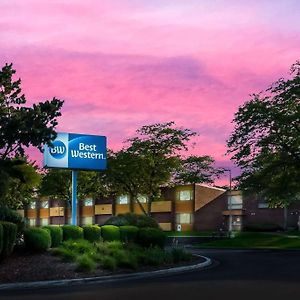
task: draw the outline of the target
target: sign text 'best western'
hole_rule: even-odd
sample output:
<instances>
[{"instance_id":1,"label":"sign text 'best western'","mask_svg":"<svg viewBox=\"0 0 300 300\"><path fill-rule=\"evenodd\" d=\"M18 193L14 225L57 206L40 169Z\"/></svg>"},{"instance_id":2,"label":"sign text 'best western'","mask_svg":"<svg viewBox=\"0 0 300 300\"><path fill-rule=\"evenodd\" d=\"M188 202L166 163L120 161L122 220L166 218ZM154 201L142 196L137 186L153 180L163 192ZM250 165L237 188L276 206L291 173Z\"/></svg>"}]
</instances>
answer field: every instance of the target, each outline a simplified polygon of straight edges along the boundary
<instances>
[{"instance_id":1,"label":"sign text 'best western'","mask_svg":"<svg viewBox=\"0 0 300 300\"><path fill-rule=\"evenodd\" d=\"M88 170L102 170L106 168L106 137L104 136L87 135L67 133L58 133L56 139L52 142L54 147L45 146L44 151L44 167L59 168L79 169Z\"/></svg>"}]
</instances>

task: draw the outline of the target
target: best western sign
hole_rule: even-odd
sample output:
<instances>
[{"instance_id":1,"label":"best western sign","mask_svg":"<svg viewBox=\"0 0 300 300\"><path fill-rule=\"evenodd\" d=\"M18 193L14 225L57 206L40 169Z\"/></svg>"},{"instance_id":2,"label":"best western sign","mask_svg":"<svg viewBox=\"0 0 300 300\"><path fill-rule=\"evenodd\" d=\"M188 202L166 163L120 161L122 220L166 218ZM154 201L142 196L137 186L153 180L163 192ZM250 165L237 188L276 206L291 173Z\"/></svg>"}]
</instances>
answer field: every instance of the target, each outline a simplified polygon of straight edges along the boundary
<instances>
[{"instance_id":1,"label":"best western sign","mask_svg":"<svg viewBox=\"0 0 300 300\"><path fill-rule=\"evenodd\" d=\"M89 135L65 133L58 133L56 139L52 142L54 147L45 146L44 151L44 166L51 168L66 168L76 170L80 169L87 170L102 170L106 169L106 137L102 136Z\"/></svg>"}]
</instances>

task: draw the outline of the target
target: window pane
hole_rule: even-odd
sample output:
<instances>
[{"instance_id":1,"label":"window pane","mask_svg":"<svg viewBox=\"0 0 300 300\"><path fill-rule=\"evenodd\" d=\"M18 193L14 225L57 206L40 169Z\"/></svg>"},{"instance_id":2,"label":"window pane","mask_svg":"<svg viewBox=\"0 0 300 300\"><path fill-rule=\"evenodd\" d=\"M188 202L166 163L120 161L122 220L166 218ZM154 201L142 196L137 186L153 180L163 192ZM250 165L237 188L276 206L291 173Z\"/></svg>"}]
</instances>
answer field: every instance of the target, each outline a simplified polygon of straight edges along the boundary
<instances>
[{"instance_id":1,"label":"window pane","mask_svg":"<svg viewBox=\"0 0 300 300\"><path fill-rule=\"evenodd\" d=\"M36 219L29 219L29 226L35 226L36 224Z\"/></svg>"},{"instance_id":2,"label":"window pane","mask_svg":"<svg viewBox=\"0 0 300 300\"><path fill-rule=\"evenodd\" d=\"M242 209L243 205L243 200L242 195L236 195L232 196L229 196L228 199L228 209ZM230 203L231 201L231 205L230 207Z\"/></svg>"},{"instance_id":3,"label":"window pane","mask_svg":"<svg viewBox=\"0 0 300 300\"><path fill-rule=\"evenodd\" d=\"M35 209L36 207L36 201L32 201L29 206L30 209Z\"/></svg>"},{"instance_id":4,"label":"window pane","mask_svg":"<svg viewBox=\"0 0 300 300\"><path fill-rule=\"evenodd\" d=\"M180 191L179 194L179 200L182 201L187 201L192 200L192 191L188 190L182 190L184 191Z\"/></svg>"},{"instance_id":5,"label":"window pane","mask_svg":"<svg viewBox=\"0 0 300 300\"><path fill-rule=\"evenodd\" d=\"M49 202L47 201L41 201L41 208L49 208Z\"/></svg>"},{"instance_id":6,"label":"window pane","mask_svg":"<svg viewBox=\"0 0 300 300\"><path fill-rule=\"evenodd\" d=\"M120 204L128 204L129 202L129 196L127 195L120 195L122 196L118 196L117 199L117 203Z\"/></svg>"},{"instance_id":7,"label":"window pane","mask_svg":"<svg viewBox=\"0 0 300 300\"><path fill-rule=\"evenodd\" d=\"M93 217L84 217L82 220L83 225L89 225L93 223Z\"/></svg>"},{"instance_id":8,"label":"window pane","mask_svg":"<svg viewBox=\"0 0 300 300\"><path fill-rule=\"evenodd\" d=\"M83 205L86 206L93 206L93 199L91 198L86 198L85 200L84 198Z\"/></svg>"},{"instance_id":9,"label":"window pane","mask_svg":"<svg viewBox=\"0 0 300 300\"><path fill-rule=\"evenodd\" d=\"M269 208L269 207L268 203L258 203L258 208Z\"/></svg>"},{"instance_id":10,"label":"window pane","mask_svg":"<svg viewBox=\"0 0 300 300\"><path fill-rule=\"evenodd\" d=\"M148 199L147 195L139 195L138 194L137 199L140 203L147 203Z\"/></svg>"},{"instance_id":11,"label":"window pane","mask_svg":"<svg viewBox=\"0 0 300 300\"><path fill-rule=\"evenodd\" d=\"M179 224L191 224L191 219L192 215L188 213L183 213L179 214L176 214L176 222Z\"/></svg>"},{"instance_id":12,"label":"window pane","mask_svg":"<svg viewBox=\"0 0 300 300\"><path fill-rule=\"evenodd\" d=\"M41 218L40 221L40 225L43 226L49 225L49 221L48 218Z\"/></svg>"}]
</instances>

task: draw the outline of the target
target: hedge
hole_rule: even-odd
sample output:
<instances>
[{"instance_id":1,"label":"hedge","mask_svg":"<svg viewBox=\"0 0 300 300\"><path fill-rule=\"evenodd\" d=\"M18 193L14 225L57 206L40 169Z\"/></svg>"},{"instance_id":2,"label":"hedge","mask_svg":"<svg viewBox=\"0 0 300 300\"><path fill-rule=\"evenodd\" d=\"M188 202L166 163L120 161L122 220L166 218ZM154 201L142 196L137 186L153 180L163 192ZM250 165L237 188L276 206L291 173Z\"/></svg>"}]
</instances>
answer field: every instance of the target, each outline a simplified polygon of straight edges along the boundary
<instances>
[{"instance_id":1,"label":"hedge","mask_svg":"<svg viewBox=\"0 0 300 300\"><path fill-rule=\"evenodd\" d=\"M25 221L24 219L18 212L7 207L0 207L0 220L13 223L17 225L17 233L20 234L24 231L25 225Z\"/></svg>"},{"instance_id":2,"label":"hedge","mask_svg":"<svg viewBox=\"0 0 300 300\"><path fill-rule=\"evenodd\" d=\"M82 226L83 230L84 239L85 239L91 242L100 241L101 239L101 228L97 225L84 225L86 226Z\"/></svg>"},{"instance_id":3,"label":"hedge","mask_svg":"<svg viewBox=\"0 0 300 300\"><path fill-rule=\"evenodd\" d=\"M124 214L120 214L116 216L113 216L106 221L104 225L111 225L120 226L129 225L136 226L140 228L149 227L155 228L159 228L159 226L156 220L149 216L144 215L140 215L133 213L126 213Z\"/></svg>"},{"instance_id":4,"label":"hedge","mask_svg":"<svg viewBox=\"0 0 300 300\"><path fill-rule=\"evenodd\" d=\"M153 247L158 246L162 248L164 247L165 242L165 238L166 238L164 233L161 229L151 228L140 228L137 241L141 246L146 247Z\"/></svg>"},{"instance_id":5,"label":"hedge","mask_svg":"<svg viewBox=\"0 0 300 300\"><path fill-rule=\"evenodd\" d=\"M0 224L2 225L3 231L3 244L1 254L0 256L2 259L6 257L12 253L16 240L17 229L17 225L13 223L9 222L2 221Z\"/></svg>"},{"instance_id":6,"label":"hedge","mask_svg":"<svg viewBox=\"0 0 300 300\"><path fill-rule=\"evenodd\" d=\"M120 235L121 241L126 242L136 242L139 230L139 228L135 226L131 226L130 225L126 226L120 226Z\"/></svg>"},{"instance_id":7,"label":"hedge","mask_svg":"<svg viewBox=\"0 0 300 300\"><path fill-rule=\"evenodd\" d=\"M51 235L49 230L41 228L30 228L24 231L24 240L26 248L36 251L45 251L50 248L51 244Z\"/></svg>"},{"instance_id":8,"label":"hedge","mask_svg":"<svg viewBox=\"0 0 300 300\"><path fill-rule=\"evenodd\" d=\"M283 229L280 225L272 223L249 223L244 226L244 231L259 232L269 232L282 231Z\"/></svg>"},{"instance_id":9,"label":"hedge","mask_svg":"<svg viewBox=\"0 0 300 300\"><path fill-rule=\"evenodd\" d=\"M54 225L50 226L51 225L47 226L43 226L42 228L48 230L49 230L51 237L51 247L57 247L62 243L63 237L63 231L61 227Z\"/></svg>"},{"instance_id":10,"label":"hedge","mask_svg":"<svg viewBox=\"0 0 300 300\"><path fill-rule=\"evenodd\" d=\"M120 231L119 227L112 225L105 225L101 227L101 234L104 241L109 241L120 240Z\"/></svg>"},{"instance_id":11,"label":"hedge","mask_svg":"<svg viewBox=\"0 0 300 300\"><path fill-rule=\"evenodd\" d=\"M61 227L63 231L63 239L64 241L70 239L76 240L77 239L83 239L83 229L81 227L74 225L64 225Z\"/></svg>"}]
</instances>

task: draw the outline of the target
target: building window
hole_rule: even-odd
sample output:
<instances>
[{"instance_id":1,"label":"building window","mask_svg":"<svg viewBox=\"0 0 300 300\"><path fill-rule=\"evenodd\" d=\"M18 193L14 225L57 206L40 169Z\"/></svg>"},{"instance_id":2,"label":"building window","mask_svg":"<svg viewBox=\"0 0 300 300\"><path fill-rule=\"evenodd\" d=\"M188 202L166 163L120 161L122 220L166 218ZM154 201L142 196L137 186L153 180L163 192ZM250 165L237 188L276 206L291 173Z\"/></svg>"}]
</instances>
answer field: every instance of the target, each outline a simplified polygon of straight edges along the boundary
<instances>
[{"instance_id":1,"label":"building window","mask_svg":"<svg viewBox=\"0 0 300 300\"><path fill-rule=\"evenodd\" d=\"M29 219L29 226L36 226L36 219Z\"/></svg>"},{"instance_id":2,"label":"building window","mask_svg":"<svg viewBox=\"0 0 300 300\"><path fill-rule=\"evenodd\" d=\"M36 209L36 201L32 201L29 205L29 209Z\"/></svg>"},{"instance_id":3,"label":"building window","mask_svg":"<svg viewBox=\"0 0 300 300\"><path fill-rule=\"evenodd\" d=\"M258 203L258 208L261 209L269 208L269 204L266 202L260 202L262 203Z\"/></svg>"},{"instance_id":4,"label":"building window","mask_svg":"<svg viewBox=\"0 0 300 300\"><path fill-rule=\"evenodd\" d=\"M178 198L178 200L183 201L188 201L192 200L193 196L192 198L192 190L181 190L183 191L179 191Z\"/></svg>"},{"instance_id":5,"label":"building window","mask_svg":"<svg viewBox=\"0 0 300 300\"><path fill-rule=\"evenodd\" d=\"M83 217L82 220L82 224L84 225L88 225L93 224L93 217Z\"/></svg>"},{"instance_id":6,"label":"building window","mask_svg":"<svg viewBox=\"0 0 300 300\"><path fill-rule=\"evenodd\" d=\"M49 208L49 201L45 200L47 201L41 201L40 206L41 204L41 208Z\"/></svg>"},{"instance_id":7,"label":"building window","mask_svg":"<svg viewBox=\"0 0 300 300\"><path fill-rule=\"evenodd\" d=\"M129 196L127 195L121 195L117 197L117 204L128 204L129 202Z\"/></svg>"},{"instance_id":8,"label":"building window","mask_svg":"<svg viewBox=\"0 0 300 300\"><path fill-rule=\"evenodd\" d=\"M233 195L228 197L228 209L242 209L243 207L243 200L242 195Z\"/></svg>"},{"instance_id":9,"label":"building window","mask_svg":"<svg viewBox=\"0 0 300 300\"><path fill-rule=\"evenodd\" d=\"M49 225L49 219L47 218L40 218L40 225L43 226Z\"/></svg>"},{"instance_id":10,"label":"building window","mask_svg":"<svg viewBox=\"0 0 300 300\"><path fill-rule=\"evenodd\" d=\"M176 214L176 222L179 224L191 224L192 222L192 214L186 213L178 213L180 214Z\"/></svg>"},{"instance_id":11,"label":"building window","mask_svg":"<svg viewBox=\"0 0 300 300\"><path fill-rule=\"evenodd\" d=\"M138 194L137 199L140 203L147 203L148 201L148 196L146 195L139 195Z\"/></svg>"},{"instance_id":12,"label":"building window","mask_svg":"<svg viewBox=\"0 0 300 300\"><path fill-rule=\"evenodd\" d=\"M87 198L83 200L83 205L86 206L93 206L93 199L91 198Z\"/></svg>"}]
</instances>

